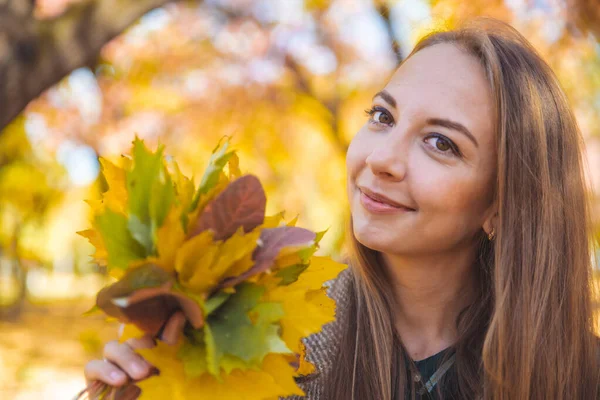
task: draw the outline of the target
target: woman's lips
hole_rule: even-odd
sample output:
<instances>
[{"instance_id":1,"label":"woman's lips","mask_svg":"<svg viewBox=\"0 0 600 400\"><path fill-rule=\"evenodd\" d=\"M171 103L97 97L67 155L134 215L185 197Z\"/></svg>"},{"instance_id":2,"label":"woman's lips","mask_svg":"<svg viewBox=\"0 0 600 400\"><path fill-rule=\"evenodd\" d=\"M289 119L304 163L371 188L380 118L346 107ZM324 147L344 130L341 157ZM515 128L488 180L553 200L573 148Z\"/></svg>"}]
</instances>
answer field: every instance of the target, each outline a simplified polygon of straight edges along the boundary
<instances>
[{"instance_id":1,"label":"woman's lips","mask_svg":"<svg viewBox=\"0 0 600 400\"><path fill-rule=\"evenodd\" d=\"M373 213L382 214L395 213L402 212L415 211L405 207L400 206L396 206L386 203L381 202L370 197L363 192L359 190L360 194L360 201L362 206L369 211Z\"/></svg>"}]
</instances>

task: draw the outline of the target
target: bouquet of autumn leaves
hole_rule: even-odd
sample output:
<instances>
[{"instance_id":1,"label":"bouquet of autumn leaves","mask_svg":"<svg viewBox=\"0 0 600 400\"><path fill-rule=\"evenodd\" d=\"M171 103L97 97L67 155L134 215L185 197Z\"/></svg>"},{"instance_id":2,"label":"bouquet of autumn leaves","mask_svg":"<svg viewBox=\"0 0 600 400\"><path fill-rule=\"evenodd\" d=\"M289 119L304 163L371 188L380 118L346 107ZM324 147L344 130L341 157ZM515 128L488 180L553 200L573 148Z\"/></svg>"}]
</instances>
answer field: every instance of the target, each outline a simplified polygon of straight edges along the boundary
<instances>
[{"instance_id":1,"label":"bouquet of autumn leaves","mask_svg":"<svg viewBox=\"0 0 600 400\"><path fill-rule=\"evenodd\" d=\"M109 187L100 200L90 201L93 211L93 229L81 232L97 248L93 258L118 280L98 293L95 307L126 324L120 340L147 335L160 336L167 320L176 312L183 312L186 320L185 326L175 345L169 345L159 340L156 347L137 351L160 371L160 375L135 383L135 393L146 399L234 399L263 400L303 393L293 377L309 374L314 368L305 358L301 338L319 331L324 324L334 320L335 302L326 295L325 282L335 277L345 267L328 258L314 255L323 234L294 226L295 220L284 224L283 213L265 217L266 197L261 183L254 175L241 175L237 155L226 138L215 149L198 187L182 174L174 161L166 162L162 147L155 152L149 151L141 140L135 139L131 158L122 158L123 166L119 167L102 158L102 173ZM116 389L105 386L97 398L108 398L115 395Z\"/></svg>"}]
</instances>

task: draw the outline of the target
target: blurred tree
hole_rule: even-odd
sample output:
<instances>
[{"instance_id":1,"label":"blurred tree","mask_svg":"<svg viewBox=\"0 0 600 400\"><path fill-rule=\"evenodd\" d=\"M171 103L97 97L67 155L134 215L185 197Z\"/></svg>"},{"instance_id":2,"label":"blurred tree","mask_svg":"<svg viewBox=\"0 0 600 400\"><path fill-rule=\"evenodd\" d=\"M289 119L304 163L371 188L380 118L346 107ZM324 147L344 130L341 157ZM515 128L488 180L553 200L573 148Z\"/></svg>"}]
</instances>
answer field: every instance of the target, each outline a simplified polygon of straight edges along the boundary
<instances>
[{"instance_id":1,"label":"blurred tree","mask_svg":"<svg viewBox=\"0 0 600 400\"><path fill-rule=\"evenodd\" d=\"M596 0L567 0L567 6L565 7L572 23L573 23L585 32L590 31L598 38L600 38L600 3Z\"/></svg>"},{"instance_id":2,"label":"blurred tree","mask_svg":"<svg viewBox=\"0 0 600 400\"><path fill-rule=\"evenodd\" d=\"M36 0L1 0L0 5L0 104L0 129L7 125L33 99L75 69L87 65L94 65L100 50L108 41L119 34L148 11L169 2L168 0L90 0L72 5L62 14L53 18L45 19L37 18L35 12Z\"/></svg>"},{"instance_id":3,"label":"blurred tree","mask_svg":"<svg viewBox=\"0 0 600 400\"><path fill-rule=\"evenodd\" d=\"M64 171L54 160L37 156L25 134L24 117L19 117L10 124L0 138L0 257L2 266L8 265L8 268L0 268L0 280L11 280L14 284L11 294L0 292L0 317L14 317L18 315L25 299L27 272L30 266L39 263L39 254L23 245L22 238L28 229L38 229L51 207L59 202L64 192Z\"/></svg>"}]
</instances>

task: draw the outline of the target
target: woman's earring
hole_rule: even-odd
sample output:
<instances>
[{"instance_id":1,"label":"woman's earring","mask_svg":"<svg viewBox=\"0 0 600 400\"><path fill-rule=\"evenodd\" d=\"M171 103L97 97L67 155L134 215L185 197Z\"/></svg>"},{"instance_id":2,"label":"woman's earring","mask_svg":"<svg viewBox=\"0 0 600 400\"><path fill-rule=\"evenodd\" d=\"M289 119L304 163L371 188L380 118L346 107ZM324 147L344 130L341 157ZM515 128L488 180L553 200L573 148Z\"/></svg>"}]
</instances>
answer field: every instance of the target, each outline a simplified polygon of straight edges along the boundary
<instances>
[{"instance_id":1,"label":"woman's earring","mask_svg":"<svg viewBox=\"0 0 600 400\"><path fill-rule=\"evenodd\" d=\"M489 241L493 241L495 237L495 230L493 227L491 231L488 235L488 239Z\"/></svg>"}]
</instances>

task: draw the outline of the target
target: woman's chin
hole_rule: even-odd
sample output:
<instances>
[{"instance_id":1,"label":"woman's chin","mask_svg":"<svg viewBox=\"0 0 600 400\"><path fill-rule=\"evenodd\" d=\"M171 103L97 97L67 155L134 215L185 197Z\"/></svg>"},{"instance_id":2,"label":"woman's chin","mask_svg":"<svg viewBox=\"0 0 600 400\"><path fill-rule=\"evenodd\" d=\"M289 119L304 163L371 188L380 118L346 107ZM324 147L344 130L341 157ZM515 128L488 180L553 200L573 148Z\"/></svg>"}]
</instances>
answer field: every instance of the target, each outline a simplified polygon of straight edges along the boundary
<instances>
[{"instance_id":1,"label":"woman's chin","mask_svg":"<svg viewBox=\"0 0 600 400\"><path fill-rule=\"evenodd\" d=\"M387 253L396 251L400 245L406 242L408 238L403 238L398 236L398 228L382 221L373 221L360 215L353 215L352 221L352 225L354 236L359 243L373 250Z\"/></svg>"},{"instance_id":2,"label":"woman's chin","mask_svg":"<svg viewBox=\"0 0 600 400\"><path fill-rule=\"evenodd\" d=\"M381 252L389 252L391 247L387 240L385 240L385 236L381 233L377 234L376 232L362 232L355 229L354 234L357 241L362 245L370 249Z\"/></svg>"}]
</instances>

